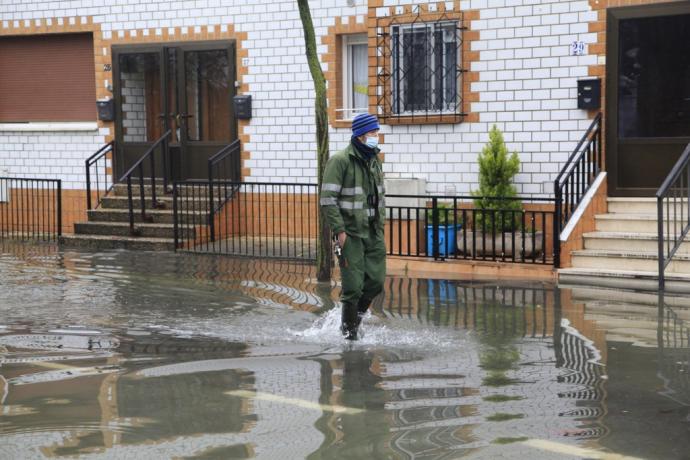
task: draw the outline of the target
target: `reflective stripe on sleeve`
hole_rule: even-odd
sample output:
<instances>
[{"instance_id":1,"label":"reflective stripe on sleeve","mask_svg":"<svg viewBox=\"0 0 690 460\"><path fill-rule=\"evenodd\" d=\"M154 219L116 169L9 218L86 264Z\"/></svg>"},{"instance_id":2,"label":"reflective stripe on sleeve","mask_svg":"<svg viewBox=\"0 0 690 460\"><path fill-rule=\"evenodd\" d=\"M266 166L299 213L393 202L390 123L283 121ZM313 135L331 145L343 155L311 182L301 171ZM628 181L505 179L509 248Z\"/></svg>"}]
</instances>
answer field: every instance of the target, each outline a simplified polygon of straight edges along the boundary
<instances>
[{"instance_id":1,"label":"reflective stripe on sleeve","mask_svg":"<svg viewBox=\"0 0 690 460\"><path fill-rule=\"evenodd\" d=\"M361 187L356 187L352 188L344 188L340 191L341 195L346 196L354 196L358 194L364 194L363 188Z\"/></svg>"},{"instance_id":2,"label":"reflective stripe on sleeve","mask_svg":"<svg viewBox=\"0 0 690 460\"><path fill-rule=\"evenodd\" d=\"M320 201L320 205L325 206L337 206L338 202L336 197L321 197Z\"/></svg>"},{"instance_id":3,"label":"reflective stripe on sleeve","mask_svg":"<svg viewBox=\"0 0 690 460\"><path fill-rule=\"evenodd\" d=\"M326 191L339 193L343 187L339 184L333 183L323 183L322 186L322 191Z\"/></svg>"},{"instance_id":4,"label":"reflective stripe on sleeve","mask_svg":"<svg viewBox=\"0 0 690 460\"><path fill-rule=\"evenodd\" d=\"M339 205L341 209L346 209L350 210L355 209L363 209L364 207L364 203L360 202L351 202L341 201Z\"/></svg>"}]
</instances>

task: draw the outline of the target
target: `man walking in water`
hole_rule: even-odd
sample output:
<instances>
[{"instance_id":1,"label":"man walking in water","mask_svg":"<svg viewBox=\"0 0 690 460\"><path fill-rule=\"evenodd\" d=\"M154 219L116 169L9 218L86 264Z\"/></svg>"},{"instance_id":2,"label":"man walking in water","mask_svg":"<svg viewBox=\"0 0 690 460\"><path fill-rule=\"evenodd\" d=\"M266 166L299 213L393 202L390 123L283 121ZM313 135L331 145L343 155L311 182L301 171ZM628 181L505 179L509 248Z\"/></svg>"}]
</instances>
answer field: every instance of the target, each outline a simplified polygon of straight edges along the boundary
<instances>
[{"instance_id":1,"label":"man walking in water","mask_svg":"<svg viewBox=\"0 0 690 460\"><path fill-rule=\"evenodd\" d=\"M357 340L358 329L362 319L372 301L383 289L386 251L383 234L385 218L384 188L382 166L378 156L378 134L380 127L375 116L368 114L359 114L352 120L352 137L349 146L331 157L325 167L320 200L321 209L334 236L336 248L340 248L339 262L342 280L341 302L342 306L341 332L347 340Z\"/></svg>"}]
</instances>

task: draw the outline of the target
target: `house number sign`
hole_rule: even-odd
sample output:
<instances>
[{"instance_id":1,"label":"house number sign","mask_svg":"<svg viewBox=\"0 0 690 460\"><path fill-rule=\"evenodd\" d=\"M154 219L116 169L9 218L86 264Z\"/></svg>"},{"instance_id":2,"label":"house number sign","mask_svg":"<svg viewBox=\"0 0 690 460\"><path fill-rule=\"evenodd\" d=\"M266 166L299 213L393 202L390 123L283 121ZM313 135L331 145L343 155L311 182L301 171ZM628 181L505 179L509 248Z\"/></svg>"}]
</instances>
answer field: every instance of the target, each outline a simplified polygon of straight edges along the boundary
<instances>
[{"instance_id":1,"label":"house number sign","mask_svg":"<svg viewBox=\"0 0 690 460\"><path fill-rule=\"evenodd\" d=\"M585 45L583 41L573 41L571 45L571 50L570 54L573 56L581 56L585 54Z\"/></svg>"}]
</instances>

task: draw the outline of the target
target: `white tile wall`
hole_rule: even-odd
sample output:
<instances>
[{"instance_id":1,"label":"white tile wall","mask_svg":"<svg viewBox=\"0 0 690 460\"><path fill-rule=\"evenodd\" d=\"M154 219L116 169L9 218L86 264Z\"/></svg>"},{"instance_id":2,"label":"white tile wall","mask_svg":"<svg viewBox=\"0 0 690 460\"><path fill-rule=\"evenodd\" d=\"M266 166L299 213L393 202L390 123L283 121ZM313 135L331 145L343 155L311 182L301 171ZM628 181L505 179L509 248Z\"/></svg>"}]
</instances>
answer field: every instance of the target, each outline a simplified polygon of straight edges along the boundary
<instances>
[{"instance_id":1,"label":"white tile wall","mask_svg":"<svg viewBox=\"0 0 690 460\"><path fill-rule=\"evenodd\" d=\"M588 33L587 21L596 20L587 0L461 0L461 9L480 9L480 19L472 22L471 28L480 31L480 40L473 42L473 49L480 52L480 60L472 64L472 70L479 72L479 81L471 87L480 93L480 101L472 104L471 111L480 113L480 122L472 124L383 127L386 157L385 172L391 176L425 177L431 192L441 192L451 185L460 193L468 192L477 186L476 157L487 140L491 124L495 123L503 130L510 149L518 152L523 163L517 188L524 193L541 193L541 183L551 181L589 123L585 112L575 109L576 79L587 75L587 66L596 63L596 56L569 57L569 44L577 39L592 44L597 36ZM247 130L252 139L246 146L252 157L245 164L253 171L250 180L314 182L316 169L312 82L306 64L300 19L295 0L198 0L194 1L88 0L4 0L0 5L0 28L13 23L42 20L60 23L64 17L73 22L92 15L107 36L144 35L144 29L154 29L155 35L170 27L187 27L187 33L234 23L235 29L249 34L241 47L249 50L247 83L254 100L254 115ZM101 135L36 133L29 136L0 132L0 168L7 166L14 173L62 177L67 187L84 188L81 168L84 158L97 149L103 139ZM314 0L311 4L317 35L324 35L336 16L357 16L361 22L368 12L365 0L357 0L354 7L348 7L345 0ZM331 134L332 151L345 147L349 138L348 129L334 129ZM422 0L384 0L385 7L437 2ZM37 158L53 160L60 168L30 165ZM380 8L379 14L388 14L387 8ZM327 50L321 44L319 53Z\"/></svg>"}]
</instances>

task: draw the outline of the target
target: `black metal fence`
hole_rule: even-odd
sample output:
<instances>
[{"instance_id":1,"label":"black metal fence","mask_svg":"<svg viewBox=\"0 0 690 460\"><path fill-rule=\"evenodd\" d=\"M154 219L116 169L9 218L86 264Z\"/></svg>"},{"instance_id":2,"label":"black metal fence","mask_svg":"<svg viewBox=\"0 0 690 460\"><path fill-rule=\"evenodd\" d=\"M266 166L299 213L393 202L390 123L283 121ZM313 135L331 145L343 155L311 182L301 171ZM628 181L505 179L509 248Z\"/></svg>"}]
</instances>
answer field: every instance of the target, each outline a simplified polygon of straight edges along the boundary
<instances>
[{"instance_id":1,"label":"black metal fence","mask_svg":"<svg viewBox=\"0 0 690 460\"><path fill-rule=\"evenodd\" d=\"M47 179L0 177L0 239L45 240L56 240L61 235L62 219L62 180Z\"/></svg>"},{"instance_id":2,"label":"black metal fence","mask_svg":"<svg viewBox=\"0 0 690 460\"><path fill-rule=\"evenodd\" d=\"M478 208L473 205L474 196L440 196L386 195L388 204L386 209L387 225L386 234L388 254L405 257L427 257L435 259L457 259L539 264L553 264L557 260L560 248L553 231L556 223L555 200L551 198L531 198L527 197L499 198L483 197L484 202L491 203L490 208Z\"/></svg>"},{"instance_id":3,"label":"black metal fence","mask_svg":"<svg viewBox=\"0 0 690 460\"><path fill-rule=\"evenodd\" d=\"M315 260L317 247L317 221L318 217L317 186L313 184L244 183L229 181L191 181L175 182L173 193L176 248L185 251L255 257L289 259ZM225 205L219 209L214 203L220 202L228 197Z\"/></svg>"},{"instance_id":4,"label":"black metal fence","mask_svg":"<svg viewBox=\"0 0 690 460\"><path fill-rule=\"evenodd\" d=\"M388 254L403 257L423 257L435 259L458 259L537 264L553 264L559 251L558 239L554 237L555 208L553 199L520 197L510 198L483 198L490 208L475 208L472 196L388 195L386 213L386 242ZM317 185L310 184L243 183L239 182L190 180L175 183L174 202L176 247L186 251L247 256L313 260L316 256L319 210L317 202Z\"/></svg>"},{"instance_id":5,"label":"black metal fence","mask_svg":"<svg viewBox=\"0 0 690 460\"><path fill-rule=\"evenodd\" d=\"M658 231L658 272L659 290L663 290L665 285L665 270L690 231L690 143L656 193L657 203Z\"/></svg>"}]
</instances>

